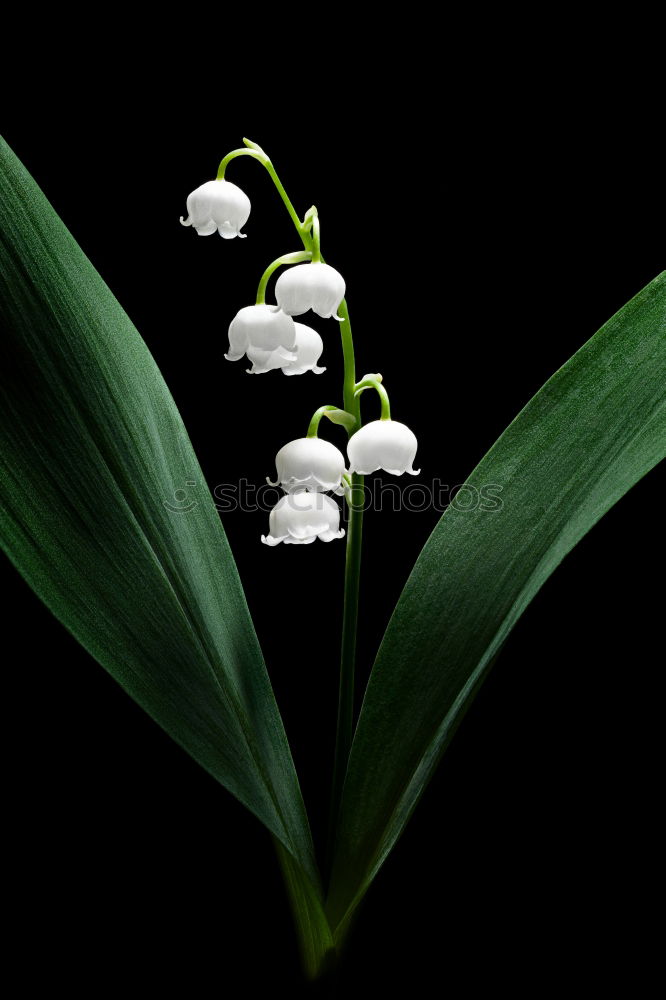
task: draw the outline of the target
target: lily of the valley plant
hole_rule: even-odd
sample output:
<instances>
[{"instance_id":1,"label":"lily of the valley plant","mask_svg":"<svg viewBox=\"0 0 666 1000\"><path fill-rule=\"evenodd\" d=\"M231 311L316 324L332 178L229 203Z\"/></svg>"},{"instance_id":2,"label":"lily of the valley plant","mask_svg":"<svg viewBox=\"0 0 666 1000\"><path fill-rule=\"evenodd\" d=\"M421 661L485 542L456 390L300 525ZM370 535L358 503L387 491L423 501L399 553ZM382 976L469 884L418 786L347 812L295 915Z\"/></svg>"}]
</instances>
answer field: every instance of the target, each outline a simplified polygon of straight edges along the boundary
<instances>
[{"instance_id":1,"label":"lily of the valley plant","mask_svg":"<svg viewBox=\"0 0 666 1000\"><path fill-rule=\"evenodd\" d=\"M666 445L666 273L657 277L609 321L536 394L466 480L472 486L501 482L505 501L500 512L446 510L418 558L394 611L371 672L358 719L354 717L354 667L361 554L362 476L415 474L419 414L391 414L387 389L377 372L357 377L341 261L323 261L318 211L297 212L265 151L247 140L223 158L217 176L191 192L182 222L201 236L241 237L250 213L250 198L224 175L230 163L238 174L250 158L266 170L293 223L301 246L275 259L260 278L255 303L229 303L229 359L254 374L321 375L324 400L295 440L276 439L276 470L261 469L283 492L258 545L346 544L338 719L326 870L315 848L286 736L231 552L178 411L150 353L120 306L6 143L0 144L0 310L6 359L0 367L0 459L3 545L20 573L67 628L168 733L259 819L273 836L297 927L306 975L315 979L337 962L361 901L409 819L467 706L521 612L570 549L625 492L664 456ZM197 482L200 501L186 517L176 516L163 500L189 479ZM379 417L362 424L360 401L378 395ZM338 369L334 344L342 338L342 396L329 388ZM347 537L340 526L341 503L349 506ZM423 459L433 471L441 457L427 453ZM285 383L297 406L298 382ZM320 437L324 427L348 441ZM272 302L266 289L277 271ZM321 333L308 326L313 312Z\"/></svg>"}]
</instances>

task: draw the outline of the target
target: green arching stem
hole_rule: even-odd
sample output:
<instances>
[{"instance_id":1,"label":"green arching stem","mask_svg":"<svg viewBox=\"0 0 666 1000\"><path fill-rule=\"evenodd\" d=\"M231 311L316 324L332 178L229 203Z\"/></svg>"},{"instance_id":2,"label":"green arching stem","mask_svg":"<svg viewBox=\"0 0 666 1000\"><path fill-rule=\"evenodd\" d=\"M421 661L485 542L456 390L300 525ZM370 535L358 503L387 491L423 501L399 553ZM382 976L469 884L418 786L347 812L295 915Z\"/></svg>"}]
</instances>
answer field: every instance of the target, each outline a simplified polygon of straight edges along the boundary
<instances>
[{"instance_id":1,"label":"green arching stem","mask_svg":"<svg viewBox=\"0 0 666 1000\"><path fill-rule=\"evenodd\" d=\"M313 243L312 262L317 263L321 262L320 239L320 224L318 214L314 214L312 217L312 235Z\"/></svg>"},{"instance_id":2,"label":"green arching stem","mask_svg":"<svg viewBox=\"0 0 666 1000\"><path fill-rule=\"evenodd\" d=\"M343 353L344 371L343 396L345 410L351 413L356 417L357 425L350 435L361 427L360 403L355 394L356 385L355 378L355 363L352 333L346 301L344 298L338 309L338 316L342 318L340 329Z\"/></svg>"},{"instance_id":3,"label":"green arching stem","mask_svg":"<svg viewBox=\"0 0 666 1000\"><path fill-rule=\"evenodd\" d=\"M355 426L355 418L350 414L333 405L323 405L316 410L310 422L307 434L308 438L318 437L318 427L323 416L327 417L334 423L344 425L348 430Z\"/></svg>"},{"instance_id":4,"label":"green arching stem","mask_svg":"<svg viewBox=\"0 0 666 1000\"><path fill-rule=\"evenodd\" d=\"M345 776L352 742L354 726L355 664L357 633L364 490L364 477L354 473L346 497L349 514L345 569L338 710L334 764L328 834L327 861L331 863ZM349 432L349 438L361 427L360 399L356 396L355 363L352 333L346 300L342 300L337 313L342 319L340 326L344 366L343 400L345 410L355 418L356 424Z\"/></svg>"},{"instance_id":5,"label":"green arching stem","mask_svg":"<svg viewBox=\"0 0 666 1000\"><path fill-rule=\"evenodd\" d=\"M270 162L268 157L263 152L248 148L241 148L229 152L222 160L219 165L217 173L217 180L224 180L225 171L230 161L239 156L249 156L260 161L265 167Z\"/></svg>"},{"instance_id":6,"label":"green arching stem","mask_svg":"<svg viewBox=\"0 0 666 1000\"><path fill-rule=\"evenodd\" d=\"M313 415L310 422L306 436L309 438L318 437L318 427L323 416L329 411L339 409L332 405L325 405L318 408Z\"/></svg>"},{"instance_id":7,"label":"green arching stem","mask_svg":"<svg viewBox=\"0 0 666 1000\"><path fill-rule=\"evenodd\" d=\"M310 251L299 251L283 255L272 262L266 269L260 281L257 292L256 301L257 306L265 303L265 296L266 288L271 276L280 266L298 263L312 259L313 255Z\"/></svg>"},{"instance_id":8,"label":"green arching stem","mask_svg":"<svg viewBox=\"0 0 666 1000\"><path fill-rule=\"evenodd\" d=\"M303 226L270 160L265 165L285 205L293 222L300 234L307 249L311 249L309 234L303 230Z\"/></svg>"},{"instance_id":9,"label":"green arching stem","mask_svg":"<svg viewBox=\"0 0 666 1000\"><path fill-rule=\"evenodd\" d=\"M373 388L379 394L381 401L381 411L380 420L391 420L389 399L387 391L381 382L381 377L373 376L367 376L355 385L355 395L357 396L368 388Z\"/></svg>"},{"instance_id":10,"label":"green arching stem","mask_svg":"<svg viewBox=\"0 0 666 1000\"><path fill-rule=\"evenodd\" d=\"M343 784L350 752L354 725L354 680L360 570L364 485L364 477L353 473L347 499L349 511L344 589L339 698L328 851L330 858L337 824ZM261 162L268 172L294 224L306 250L313 252L315 242L310 231L314 227L317 214L313 205L302 222L297 214L270 160L263 151L248 139L244 139L247 148L230 152L220 163L218 178L223 179L227 164L237 155L249 155ZM351 326L346 302L343 298L338 310L344 364L343 409L353 416L355 423L347 429L350 437L361 427L360 401L356 394L355 360ZM324 261L319 250L319 261Z\"/></svg>"},{"instance_id":11,"label":"green arching stem","mask_svg":"<svg viewBox=\"0 0 666 1000\"><path fill-rule=\"evenodd\" d=\"M304 227L276 172L270 159L256 144L252 143L250 148L243 148L230 151L221 161L218 169L217 180L223 180L228 162L239 156L249 156L261 162L270 175L297 230L302 239L306 249L312 250L312 241L308 232ZM246 145L250 144L250 140L244 139Z\"/></svg>"},{"instance_id":12,"label":"green arching stem","mask_svg":"<svg viewBox=\"0 0 666 1000\"><path fill-rule=\"evenodd\" d=\"M364 502L364 477L353 472L345 497L349 512L345 569L338 710L336 733L336 742L327 846L327 867L330 872L343 788L354 731L355 659L357 635L362 533Z\"/></svg>"}]
</instances>

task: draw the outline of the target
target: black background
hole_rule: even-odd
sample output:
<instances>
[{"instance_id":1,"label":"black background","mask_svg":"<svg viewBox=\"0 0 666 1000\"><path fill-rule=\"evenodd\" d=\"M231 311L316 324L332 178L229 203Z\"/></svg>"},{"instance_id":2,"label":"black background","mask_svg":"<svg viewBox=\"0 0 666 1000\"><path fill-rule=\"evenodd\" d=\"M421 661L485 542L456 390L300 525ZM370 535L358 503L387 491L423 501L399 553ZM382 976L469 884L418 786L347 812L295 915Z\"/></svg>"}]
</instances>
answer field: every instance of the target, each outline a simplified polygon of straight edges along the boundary
<instances>
[{"instance_id":1,"label":"black background","mask_svg":"<svg viewBox=\"0 0 666 1000\"><path fill-rule=\"evenodd\" d=\"M635 139L650 124L639 94L629 100L609 86L574 95L503 70L476 100L468 87L429 89L385 77L379 90L368 78L304 101L300 91L243 103L236 90L143 84L128 94L96 95L93 114L55 80L35 105L11 108L3 133L142 332L174 395L209 484L264 481L279 446L303 433L316 406L338 400L341 366L335 322L312 319L325 340L324 376L250 378L223 358L229 320L253 298L264 265L300 244L263 168L247 159L233 163L226 176L247 191L253 206L244 240L200 239L177 223L189 191L214 175L220 157L248 134L269 152L298 211L318 205L324 255L346 278L359 372L382 371L396 417L418 435L421 480L460 484L519 409L596 329L663 268L663 213L656 149ZM653 698L659 662L652 650L661 613L654 533L663 498L655 470L617 504L548 581L516 627L402 839L366 898L349 951L340 996L377 995L405 982L418 998L453 976L468 984L456 997L489 984L539 997L546 985L640 979L651 952L644 910L653 883L654 763L661 714ZM51 617L13 571L7 571L6 642L16 644L7 671L13 739L7 788L12 867L20 887L11 913L19 944L27 941L52 980L85 989L112 979L150 988L184 982L183 996L209 996L213 984L238 973L251 993L274 985L300 996L297 952L269 835L149 719ZM223 519L244 583L317 835L321 833L331 764L344 543L269 549L259 543L268 515L236 511ZM407 574L439 515L430 511L367 516L360 640L361 683ZM323 433L342 446L343 432L331 426Z\"/></svg>"}]
</instances>

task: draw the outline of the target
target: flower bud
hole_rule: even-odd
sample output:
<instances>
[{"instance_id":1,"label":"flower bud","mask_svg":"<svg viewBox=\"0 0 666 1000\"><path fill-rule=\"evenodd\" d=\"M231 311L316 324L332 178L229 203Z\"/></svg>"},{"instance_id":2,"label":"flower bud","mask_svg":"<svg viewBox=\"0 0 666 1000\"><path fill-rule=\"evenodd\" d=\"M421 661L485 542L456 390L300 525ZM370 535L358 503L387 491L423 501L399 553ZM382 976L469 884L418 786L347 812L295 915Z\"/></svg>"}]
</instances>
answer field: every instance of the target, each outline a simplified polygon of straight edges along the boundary
<instances>
[{"instance_id":1,"label":"flower bud","mask_svg":"<svg viewBox=\"0 0 666 1000\"><path fill-rule=\"evenodd\" d=\"M414 434L406 425L390 419L373 421L360 428L349 440L347 448L351 471L365 475L382 469L397 476L407 472L412 475L418 475L419 471L412 468L417 448L417 440Z\"/></svg>"},{"instance_id":2,"label":"flower bud","mask_svg":"<svg viewBox=\"0 0 666 1000\"><path fill-rule=\"evenodd\" d=\"M249 199L241 189L232 183L224 180L213 180L205 183L193 191L187 198L188 219L180 218L181 225L193 226L200 236L209 235L217 230L222 238L246 237L240 230L249 217L251 207Z\"/></svg>"},{"instance_id":3,"label":"flower bud","mask_svg":"<svg viewBox=\"0 0 666 1000\"><path fill-rule=\"evenodd\" d=\"M285 495L271 512L269 518L270 532L268 536L261 535L262 542L272 547L282 542L286 544L311 544L317 537L326 542L343 537L345 533L339 526L339 508L331 498L322 493L303 491Z\"/></svg>"},{"instance_id":4,"label":"flower bud","mask_svg":"<svg viewBox=\"0 0 666 1000\"><path fill-rule=\"evenodd\" d=\"M272 367L281 367L281 363L297 361L294 350L296 331L294 322L289 316L269 305L262 304L242 308L233 319L229 328L229 351L225 356L226 360L237 361L246 354L253 363L253 371L267 371ZM275 352L279 352L280 364L276 363L266 364L266 359Z\"/></svg>"},{"instance_id":5,"label":"flower bud","mask_svg":"<svg viewBox=\"0 0 666 1000\"><path fill-rule=\"evenodd\" d=\"M311 262L294 266L284 271L277 280L275 288L276 299L281 309L289 315L300 315L311 309L319 315L325 318L333 316L338 319L337 310L345 295L345 282L341 275L333 267L321 262Z\"/></svg>"},{"instance_id":6,"label":"flower bud","mask_svg":"<svg viewBox=\"0 0 666 1000\"><path fill-rule=\"evenodd\" d=\"M332 443L317 437L307 437L291 441L279 450L276 457L277 481L266 480L272 486L281 485L284 490L289 493L305 489L313 491L334 491L340 494L344 492L342 477L345 472L345 460L343 455Z\"/></svg>"}]
</instances>

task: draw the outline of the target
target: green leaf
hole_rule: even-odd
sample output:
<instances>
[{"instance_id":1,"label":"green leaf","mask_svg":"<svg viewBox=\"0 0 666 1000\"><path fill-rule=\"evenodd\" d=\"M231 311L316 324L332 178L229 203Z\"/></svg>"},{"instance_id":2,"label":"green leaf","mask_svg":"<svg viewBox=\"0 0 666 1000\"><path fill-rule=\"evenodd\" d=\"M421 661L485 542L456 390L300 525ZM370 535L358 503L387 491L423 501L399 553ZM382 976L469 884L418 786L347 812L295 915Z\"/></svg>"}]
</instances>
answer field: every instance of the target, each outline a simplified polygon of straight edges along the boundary
<instances>
[{"instance_id":1,"label":"green leaf","mask_svg":"<svg viewBox=\"0 0 666 1000\"><path fill-rule=\"evenodd\" d=\"M575 544L623 494L662 458L666 451L666 271L622 309L551 378L510 425L467 481L479 490L493 483L501 486L501 510L448 508L420 555L393 614L373 668L355 736L344 791L336 855L327 912L338 940L344 935L355 908L402 831L463 714L513 626L546 579Z\"/></svg>"},{"instance_id":2,"label":"green leaf","mask_svg":"<svg viewBox=\"0 0 666 1000\"><path fill-rule=\"evenodd\" d=\"M131 322L11 150L0 139L0 320L2 324L0 466L3 513L0 521L3 544L20 573L65 626L171 736L263 822L281 844L306 892L310 910L320 904L321 892L308 823L290 751L230 549L178 411L152 357Z\"/></svg>"},{"instance_id":3,"label":"green leaf","mask_svg":"<svg viewBox=\"0 0 666 1000\"><path fill-rule=\"evenodd\" d=\"M325 975L335 967L337 960L337 951L329 923L324 911L322 895L315 887L302 868L276 839L275 842L278 858L297 927L303 971L308 979L314 979Z\"/></svg>"},{"instance_id":4,"label":"green leaf","mask_svg":"<svg viewBox=\"0 0 666 1000\"><path fill-rule=\"evenodd\" d=\"M329 420L335 424L343 426L349 430L356 426L356 419L353 415L342 409L330 407L326 410L325 415Z\"/></svg>"}]
</instances>

